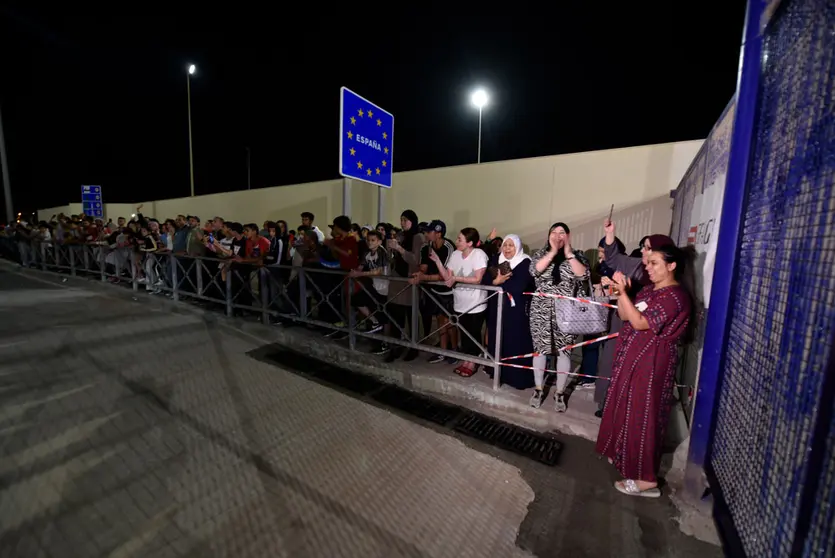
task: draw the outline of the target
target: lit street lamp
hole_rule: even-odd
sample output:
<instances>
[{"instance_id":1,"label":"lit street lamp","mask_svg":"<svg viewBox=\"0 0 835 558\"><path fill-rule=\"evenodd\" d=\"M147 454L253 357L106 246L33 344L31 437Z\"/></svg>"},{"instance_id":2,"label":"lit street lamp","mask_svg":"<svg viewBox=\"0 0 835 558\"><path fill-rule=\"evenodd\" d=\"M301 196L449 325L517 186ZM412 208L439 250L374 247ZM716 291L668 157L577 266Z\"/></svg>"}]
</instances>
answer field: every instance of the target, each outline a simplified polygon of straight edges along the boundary
<instances>
[{"instance_id":1,"label":"lit street lamp","mask_svg":"<svg viewBox=\"0 0 835 558\"><path fill-rule=\"evenodd\" d=\"M481 153L481 145L482 123L482 115L483 107L487 105L488 101L488 97L487 92L483 89L479 88L471 94L471 101L474 106L478 108L479 114L478 148L478 154L477 161L480 165Z\"/></svg>"},{"instance_id":2,"label":"lit street lamp","mask_svg":"<svg viewBox=\"0 0 835 558\"><path fill-rule=\"evenodd\" d=\"M189 153L190 175L190 193L193 198L195 194L194 189L193 162L192 131L191 118L190 86L191 77L196 71L196 66L192 64L187 67L187 86L188 108L188 121L189 143Z\"/></svg>"}]
</instances>

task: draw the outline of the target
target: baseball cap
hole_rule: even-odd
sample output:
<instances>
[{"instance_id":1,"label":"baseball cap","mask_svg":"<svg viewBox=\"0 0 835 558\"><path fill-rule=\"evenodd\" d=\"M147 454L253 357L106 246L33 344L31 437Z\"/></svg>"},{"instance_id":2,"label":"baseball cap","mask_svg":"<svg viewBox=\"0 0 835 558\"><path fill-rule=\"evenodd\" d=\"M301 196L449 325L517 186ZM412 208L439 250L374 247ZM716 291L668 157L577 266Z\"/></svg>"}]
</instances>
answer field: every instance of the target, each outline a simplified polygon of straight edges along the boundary
<instances>
[{"instance_id":1,"label":"baseball cap","mask_svg":"<svg viewBox=\"0 0 835 558\"><path fill-rule=\"evenodd\" d=\"M426 222L420 222L418 225L418 230L421 232L427 232L429 229L429 224Z\"/></svg>"},{"instance_id":2,"label":"baseball cap","mask_svg":"<svg viewBox=\"0 0 835 558\"><path fill-rule=\"evenodd\" d=\"M441 233L442 236L446 234L446 226L444 222L440 220L432 220L426 227L425 232L429 232L432 231Z\"/></svg>"}]
</instances>

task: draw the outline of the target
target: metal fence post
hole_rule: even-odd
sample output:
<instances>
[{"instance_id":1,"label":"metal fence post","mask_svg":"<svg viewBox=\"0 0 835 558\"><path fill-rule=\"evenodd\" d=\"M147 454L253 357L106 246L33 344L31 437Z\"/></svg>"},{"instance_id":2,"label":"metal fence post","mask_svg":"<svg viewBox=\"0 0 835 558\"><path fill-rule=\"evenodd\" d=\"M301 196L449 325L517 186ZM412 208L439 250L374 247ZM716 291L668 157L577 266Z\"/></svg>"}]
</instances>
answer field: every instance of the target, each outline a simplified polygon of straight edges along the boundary
<instances>
[{"instance_id":1,"label":"metal fence post","mask_svg":"<svg viewBox=\"0 0 835 558\"><path fill-rule=\"evenodd\" d=\"M232 286L232 275L234 272L230 264L227 268L225 286L226 296L225 294L226 306L226 313L228 317L232 317L234 313L233 305Z\"/></svg>"},{"instance_id":2,"label":"metal fence post","mask_svg":"<svg viewBox=\"0 0 835 558\"><path fill-rule=\"evenodd\" d=\"M203 273L204 269L203 264L203 260L194 258L193 264L196 266L196 280L197 296L204 296L203 287Z\"/></svg>"},{"instance_id":3,"label":"metal fence post","mask_svg":"<svg viewBox=\"0 0 835 558\"><path fill-rule=\"evenodd\" d=\"M717 249L729 254L737 254L740 246L748 178L756 136L757 110L760 84L763 79L762 58L764 38L760 28L765 2L748 2L738 77L736 97L737 101L728 157L726 181L722 204ZM705 485L703 476L709 463L709 449L715 425L718 397L721 390L722 366L728 350L728 334L734 301L735 273L740 263L735 257L717 258L713 272L710 301L706 301L708 308L705 334L696 395L692 411L687 463L685 467L685 492L693 499L701 498Z\"/></svg>"},{"instance_id":4,"label":"metal fence post","mask_svg":"<svg viewBox=\"0 0 835 558\"><path fill-rule=\"evenodd\" d=\"M46 247L45 243L41 242L40 245L41 259L42 269L43 271L47 271L46 255Z\"/></svg>"},{"instance_id":5,"label":"metal fence post","mask_svg":"<svg viewBox=\"0 0 835 558\"><path fill-rule=\"evenodd\" d=\"M498 391L501 384L500 380L501 372L501 355L502 333L502 322L504 299L505 294L503 289L497 293L498 298L497 305L495 336L494 354L493 387L494 391Z\"/></svg>"},{"instance_id":6,"label":"metal fence post","mask_svg":"<svg viewBox=\"0 0 835 558\"><path fill-rule=\"evenodd\" d=\"M300 300L299 301L300 317L305 318L308 312L307 305L306 278L304 269L300 267L298 276L299 278L300 296L299 294Z\"/></svg>"},{"instance_id":7,"label":"metal fence post","mask_svg":"<svg viewBox=\"0 0 835 558\"><path fill-rule=\"evenodd\" d=\"M419 304L420 300L420 291L418 285L413 284L410 289L412 296L410 332L411 342L416 345L417 345L420 339L419 334L420 312L420 308Z\"/></svg>"},{"instance_id":8,"label":"metal fence post","mask_svg":"<svg viewBox=\"0 0 835 558\"><path fill-rule=\"evenodd\" d=\"M172 283L172 298L175 302L179 300L178 283L178 261L175 256L171 255Z\"/></svg>"},{"instance_id":9,"label":"metal fence post","mask_svg":"<svg viewBox=\"0 0 835 558\"><path fill-rule=\"evenodd\" d=\"M100 262L100 277L102 282L106 282L106 261L105 246L101 245L99 248Z\"/></svg>"},{"instance_id":10,"label":"metal fence post","mask_svg":"<svg viewBox=\"0 0 835 558\"><path fill-rule=\"evenodd\" d=\"M347 284L348 288L347 298L348 297L346 306L348 315L347 317L348 321L349 335L349 348L354 351L356 347L356 335L355 331L356 325L356 317L350 303L350 299L354 291L354 286L355 286L353 277L349 276Z\"/></svg>"},{"instance_id":11,"label":"metal fence post","mask_svg":"<svg viewBox=\"0 0 835 558\"><path fill-rule=\"evenodd\" d=\"M134 292L138 291L138 279L136 269L136 252L130 252L128 260L131 268L131 276L132 288Z\"/></svg>"},{"instance_id":12,"label":"metal fence post","mask_svg":"<svg viewBox=\"0 0 835 558\"><path fill-rule=\"evenodd\" d=\"M89 266L89 253L88 246L84 245L82 247L83 263L83 267L84 271L89 271L90 267Z\"/></svg>"},{"instance_id":13,"label":"metal fence post","mask_svg":"<svg viewBox=\"0 0 835 558\"><path fill-rule=\"evenodd\" d=\"M76 276L75 259L75 251L72 245L68 248L69 252L69 256L70 266L71 275L74 277Z\"/></svg>"},{"instance_id":14,"label":"metal fence post","mask_svg":"<svg viewBox=\"0 0 835 558\"><path fill-rule=\"evenodd\" d=\"M259 270L259 280L262 310L262 321L265 325L269 325L270 321L269 321L270 285L269 269L266 267L261 267Z\"/></svg>"}]
</instances>

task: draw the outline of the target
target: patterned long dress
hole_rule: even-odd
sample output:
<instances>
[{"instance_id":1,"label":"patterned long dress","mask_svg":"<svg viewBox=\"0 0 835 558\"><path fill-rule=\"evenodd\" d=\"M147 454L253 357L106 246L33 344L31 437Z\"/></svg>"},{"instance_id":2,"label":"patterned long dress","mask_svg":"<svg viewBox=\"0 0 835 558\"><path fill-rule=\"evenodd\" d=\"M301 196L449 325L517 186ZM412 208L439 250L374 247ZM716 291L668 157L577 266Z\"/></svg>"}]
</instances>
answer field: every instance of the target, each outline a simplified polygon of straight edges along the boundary
<instances>
[{"instance_id":1,"label":"patterned long dress","mask_svg":"<svg viewBox=\"0 0 835 558\"><path fill-rule=\"evenodd\" d=\"M554 299L543 297L532 297L530 312L530 328L535 352L542 354L555 354L559 348L575 343L576 336L562 332L558 326L555 314ZM584 296L587 290L584 286L588 281L589 274L587 261L579 252L575 252L575 257L586 266L586 273L581 277L575 276L569 260L562 261L559 270L560 280L558 284L554 284L553 275L554 264L553 262L541 273L536 270L536 263L547 254L547 249L542 248L535 252L531 258L530 273L534 278L536 291L549 294L557 294L569 296Z\"/></svg>"},{"instance_id":2,"label":"patterned long dress","mask_svg":"<svg viewBox=\"0 0 835 558\"><path fill-rule=\"evenodd\" d=\"M679 284L654 291L654 285L648 285L639 292L636 298L636 307L643 301L648 305L643 313L649 324L649 330L638 331L625 321L618 337L611 382L596 445L597 452L613 460L614 465L626 479L656 482L656 476L660 463L662 447L671 409L679 342L688 327L690 312L690 297Z\"/></svg>"}]
</instances>

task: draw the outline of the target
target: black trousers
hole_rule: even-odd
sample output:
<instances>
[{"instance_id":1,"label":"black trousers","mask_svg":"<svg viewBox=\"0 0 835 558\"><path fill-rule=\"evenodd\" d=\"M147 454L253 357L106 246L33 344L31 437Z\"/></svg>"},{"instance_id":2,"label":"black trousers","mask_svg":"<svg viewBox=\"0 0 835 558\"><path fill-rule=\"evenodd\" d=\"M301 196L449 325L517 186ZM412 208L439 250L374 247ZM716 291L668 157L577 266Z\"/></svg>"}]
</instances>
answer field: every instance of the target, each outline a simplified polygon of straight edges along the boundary
<instances>
[{"instance_id":1,"label":"black trousers","mask_svg":"<svg viewBox=\"0 0 835 558\"><path fill-rule=\"evenodd\" d=\"M251 264L232 263L229 273L231 273L231 284L233 303L238 305L249 306L253 306L253 300L250 282L250 276L254 268Z\"/></svg>"},{"instance_id":2,"label":"black trousers","mask_svg":"<svg viewBox=\"0 0 835 558\"><path fill-rule=\"evenodd\" d=\"M386 308L391 316L393 322L399 325L404 331L408 331L411 326L412 310L412 306L399 305L391 302ZM400 337L400 332L395 325L391 331L391 336Z\"/></svg>"},{"instance_id":3,"label":"black trousers","mask_svg":"<svg viewBox=\"0 0 835 558\"><path fill-rule=\"evenodd\" d=\"M460 315L458 318L461 327L471 335L476 340L480 343L483 338L482 333L483 326L485 322L486 312L483 311L478 313L471 313ZM482 355L482 349L468 336L462 332L460 335L462 352L469 355L478 356Z\"/></svg>"},{"instance_id":4,"label":"black trousers","mask_svg":"<svg viewBox=\"0 0 835 558\"><path fill-rule=\"evenodd\" d=\"M374 288L372 282L368 281L363 283L367 290L362 289L358 292L351 295L350 303L353 308L357 308L364 307L368 308L374 318L381 324L386 324L388 320L385 312L381 309L382 305L386 303L387 297L378 293ZM391 305L386 308L390 311Z\"/></svg>"}]
</instances>

